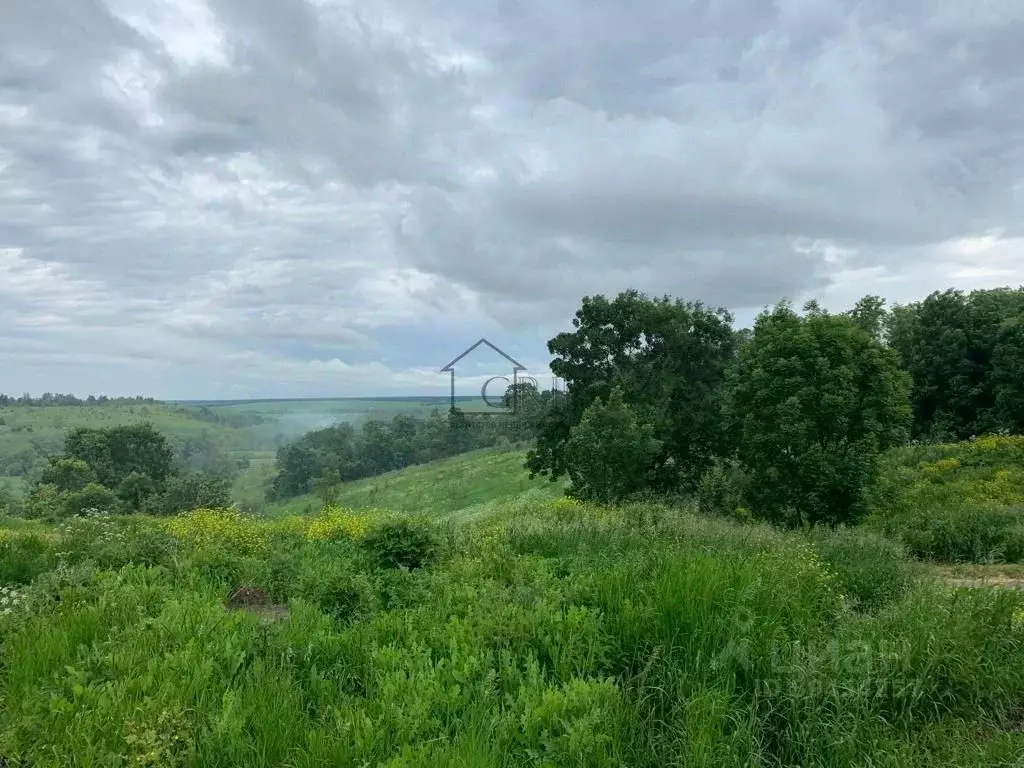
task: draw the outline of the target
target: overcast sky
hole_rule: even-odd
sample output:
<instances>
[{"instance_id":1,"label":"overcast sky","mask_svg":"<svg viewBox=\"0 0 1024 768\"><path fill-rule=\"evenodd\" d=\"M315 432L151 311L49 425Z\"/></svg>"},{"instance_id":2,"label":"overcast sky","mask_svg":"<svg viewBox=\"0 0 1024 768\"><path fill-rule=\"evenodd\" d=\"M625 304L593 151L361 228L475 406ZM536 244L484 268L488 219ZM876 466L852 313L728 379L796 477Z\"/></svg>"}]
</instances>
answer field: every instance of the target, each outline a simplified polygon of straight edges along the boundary
<instances>
[{"instance_id":1,"label":"overcast sky","mask_svg":"<svg viewBox=\"0 0 1024 768\"><path fill-rule=\"evenodd\" d=\"M906 302L948 285L967 289L1024 283L1024 4L1019 0L775 0L558 0L352 0L4 0L0 5L0 393L67 391L188 398L446 393L447 377L436 371L483 335L542 377L549 359L544 342L569 324L582 295L637 288L727 306L747 325L758 309L785 296L843 310L867 292ZM506 372L496 356L480 356L494 373Z\"/></svg>"}]
</instances>

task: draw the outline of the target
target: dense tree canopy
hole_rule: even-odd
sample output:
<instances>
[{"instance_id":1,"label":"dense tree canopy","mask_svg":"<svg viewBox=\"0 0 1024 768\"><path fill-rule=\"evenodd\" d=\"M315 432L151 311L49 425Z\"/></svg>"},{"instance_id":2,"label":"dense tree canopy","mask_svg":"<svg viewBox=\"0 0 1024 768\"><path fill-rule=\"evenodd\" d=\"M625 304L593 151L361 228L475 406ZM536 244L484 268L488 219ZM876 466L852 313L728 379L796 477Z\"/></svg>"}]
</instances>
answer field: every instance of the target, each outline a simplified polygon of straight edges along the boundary
<instances>
[{"instance_id":1,"label":"dense tree canopy","mask_svg":"<svg viewBox=\"0 0 1024 768\"><path fill-rule=\"evenodd\" d=\"M100 429L79 427L71 431L66 439L64 453L66 458L81 460L91 468L100 484L109 488L117 488L128 475L137 473L150 477L159 487L172 473L174 456L166 437L150 424L138 424Z\"/></svg>"},{"instance_id":2,"label":"dense tree canopy","mask_svg":"<svg viewBox=\"0 0 1024 768\"><path fill-rule=\"evenodd\" d=\"M1001 430L1022 431L1024 423L1013 404L1020 384L1017 375L1021 337L1015 327L1015 322L1024 317L1024 289L1006 288L965 293L951 289L931 294L922 301L894 308L887 319L888 341L913 379L911 402L914 416L913 429L915 436L958 439Z\"/></svg>"},{"instance_id":3,"label":"dense tree canopy","mask_svg":"<svg viewBox=\"0 0 1024 768\"><path fill-rule=\"evenodd\" d=\"M731 315L724 310L665 297L653 299L630 289L610 301L603 296L585 297L573 321L574 331L560 334L547 343L550 352L556 356L550 365L553 373L565 381L568 396L564 407L549 409L540 422L536 446L528 455L527 466L532 476L541 475L556 479L570 473L570 456L567 448L572 429L580 423L588 407L598 399L606 398L615 386L621 388L623 400L642 423L650 425L659 449L649 456L645 473L653 489L663 491L695 487L707 465L725 448L720 415L720 401L725 372L734 355L737 339L731 328Z\"/></svg>"},{"instance_id":4,"label":"dense tree canopy","mask_svg":"<svg viewBox=\"0 0 1024 768\"><path fill-rule=\"evenodd\" d=\"M66 437L63 453L49 458L25 504L27 512L32 516L41 517L79 514L88 508L110 512L148 512L156 514L172 514L202 505L226 505L230 503L229 483L225 476L201 472L182 471L175 463L173 452L166 437L151 425L143 424L105 428L75 428Z\"/></svg>"},{"instance_id":5,"label":"dense tree canopy","mask_svg":"<svg viewBox=\"0 0 1024 768\"><path fill-rule=\"evenodd\" d=\"M833 316L816 310L802 318L784 303L758 317L750 343L744 345L737 365L731 370L726 410L737 445L739 458L751 473L750 499L761 514L783 523L853 522L866 511L865 492L873 483L879 452L904 441L910 421L909 377L900 369L895 354L876 338L877 322L865 324L857 318Z\"/></svg>"}]
</instances>

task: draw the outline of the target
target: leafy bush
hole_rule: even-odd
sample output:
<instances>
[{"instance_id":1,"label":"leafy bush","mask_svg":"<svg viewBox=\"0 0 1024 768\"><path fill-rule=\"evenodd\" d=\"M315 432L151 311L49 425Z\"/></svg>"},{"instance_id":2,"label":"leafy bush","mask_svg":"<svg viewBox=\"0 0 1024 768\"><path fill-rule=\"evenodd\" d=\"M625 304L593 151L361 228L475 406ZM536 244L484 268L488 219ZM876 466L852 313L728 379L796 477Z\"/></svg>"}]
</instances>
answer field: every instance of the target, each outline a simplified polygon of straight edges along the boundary
<instances>
[{"instance_id":1,"label":"leafy bush","mask_svg":"<svg viewBox=\"0 0 1024 768\"><path fill-rule=\"evenodd\" d=\"M158 515L172 515L199 509L215 509L227 507L231 504L231 484L227 478L203 472L193 472L169 478L162 493L150 497L145 505L146 511Z\"/></svg>"},{"instance_id":2,"label":"leafy bush","mask_svg":"<svg viewBox=\"0 0 1024 768\"><path fill-rule=\"evenodd\" d=\"M63 508L64 516L72 516L79 515L88 510L95 509L114 513L122 511L122 503L115 493L107 488L97 483L90 483L81 490L67 494Z\"/></svg>"},{"instance_id":3,"label":"leafy bush","mask_svg":"<svg viewBox=\"0 0 1024 768\"><path fill-rule=\"evenodd\" d=\"M362 541L363 548L370 553L379 565L386 568L400 568L413 569L422 567L432 561L438 553L439 539L433 530L424 523L415 523L408 520L387 521L371 530Z\"/></svg>"},{"instance_id":4,"label":"leafy bush","mask_svg":"<svg viewBox=\"0 0 1024 768\"><path fill-rule=\"evenodd\" d=\"M695 497L695 501L698 511L704 514L732 517L743 517L747 506L746 495L749 482L747 474L737 462L717 458L701 478Z\"/></svg>"},{"instance_id":5,"label":"leafy bush","mask_svg":"<svg viewBox=\"0 0 1024 768\"><path fill-rule=\"evenodd\" d=\"M318 606L326 613L339 620L346 620L362 613L372 613L375 597L375 592L372 584L366 575L355 570L345 559L315 560L310 567L305 568L299 577L294 594Z\"/></svg>"},{"instance_id":6,"label":"leafy bush","mask_svg":"<svg viewBox=\"0 0 1024 768\"><path fill-rule=\"evenodd\" d=\"M896 542L875 532L861 529L839 529L832 532L818 534L814 539L823 560L837 576L840 587L858 609L875 610L902 597L911 586L911 576L904 549Z\"/></svg>"},{"instance_id":7,"label":"leafy bush","mask_svg":"<svg viewBox=\"0 0 1024 768\"><path fill-rule=\"evenodd\" d=\"M26 498L24 506L24 516L30 519L52 519L62 516L65 510L66 496L57 486L50 484L38 484Z\"/></svg>"},{"instance_id":8,"label":"leafy bush","mask_svg":"<svg viewBox=\"0 0 1024 768\"><path fill-rule=\"evenodd\" d=\"M624 401L623 391L615 386L606 400L597 400L585 410L579 423L572 427L565 448L572 483L571 494L577 498L606 504L617 502L645 488L648 484L647 473L661 444L654 438L654 426L640 419L632 407Z\"/></svg>"}]
</instances>

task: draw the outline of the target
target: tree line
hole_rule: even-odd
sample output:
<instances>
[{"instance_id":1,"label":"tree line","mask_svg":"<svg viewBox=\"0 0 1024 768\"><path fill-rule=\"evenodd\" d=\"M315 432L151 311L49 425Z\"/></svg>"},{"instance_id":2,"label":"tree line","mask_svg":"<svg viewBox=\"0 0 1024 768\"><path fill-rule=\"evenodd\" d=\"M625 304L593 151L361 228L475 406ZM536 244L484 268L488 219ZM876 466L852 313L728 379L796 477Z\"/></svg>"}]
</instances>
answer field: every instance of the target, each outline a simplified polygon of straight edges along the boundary
<instances>
[{"instance_id":1,"label":"tree line","mask_svg":"<svg viewBox=\"0 0 1024 768\"><path fill-rule=\"evenodd\" d=\"M787 524L854 522L865 514L881 451L913 439L937 441L960 439L987 432L1024 432L1024 289L1003 288L966 293L954 290L933 293L921 301L889 308L880 296L866 296L847 312L831 314L812 301L798 311L786 301L760 313L752 329L733 329L733 316L725 309L668 297L652 298L631 289L610 300L602 296L584 297L570 330L548 341L552 372L566 382L567 403L542 415L525 465L532 477L569 478L571 495L611 503L639 494L722 494L761 517Z\"/></svg>"},{"instance_id":2,"label":"tree line","mask_svg":"<svg viewBox=\"0 0 1024 768\"><path fill-rule=\"evenodd\" d=\"M54 406L82 406L102 404L135 404L142 403L153 404L160 402L152 398L139 396L133 397L109 397L105 395L96 396L91 395L83 399L70 394L52 393L47 392L35 399L28 393L15 397L0 393L0 407L29 406L35 407Z\"/></svg>"}]
</instances>

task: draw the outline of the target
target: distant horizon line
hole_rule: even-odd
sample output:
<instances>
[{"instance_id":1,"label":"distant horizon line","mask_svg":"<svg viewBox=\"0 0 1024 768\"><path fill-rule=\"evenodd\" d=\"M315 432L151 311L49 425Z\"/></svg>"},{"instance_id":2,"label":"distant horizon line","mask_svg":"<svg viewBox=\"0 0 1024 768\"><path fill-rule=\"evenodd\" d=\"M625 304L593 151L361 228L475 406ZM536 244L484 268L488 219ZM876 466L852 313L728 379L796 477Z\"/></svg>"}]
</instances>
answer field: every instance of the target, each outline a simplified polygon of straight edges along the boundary
<instances>
[{"instance_id":1,"label":"distant horizon line","mask_svg":"<svg viewBox=\"0 0 1024 768\"><path fill-rule=\"evenodd\" d=\"M326 402L349 401L420 401L425 400L447 402L451 399L449 395L422 395L363 396L331 397L265 397L243 398L222 398L164 399L154 398L161 402L185 405L212 404L268 403L277 402ZM455 400L474 400L479 399L479 395L457 395Z\"/></svg>"}]
</instances>

